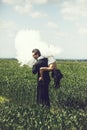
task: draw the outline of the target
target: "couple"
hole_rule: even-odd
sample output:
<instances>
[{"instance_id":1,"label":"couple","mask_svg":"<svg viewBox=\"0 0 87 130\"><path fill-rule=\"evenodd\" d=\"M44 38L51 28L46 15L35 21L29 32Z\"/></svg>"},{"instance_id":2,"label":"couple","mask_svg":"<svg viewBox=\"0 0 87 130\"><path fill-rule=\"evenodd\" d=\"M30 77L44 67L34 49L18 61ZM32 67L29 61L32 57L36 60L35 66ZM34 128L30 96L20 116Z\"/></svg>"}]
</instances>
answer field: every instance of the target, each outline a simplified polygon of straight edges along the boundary
<instances>
[{"instance_id":1,"label":"couple","mask_svg":"<svg viewBox=\"0 0 87 130\"><path fill-rule=\"evenodd\" d=\"M37 60L37 62L33 65L32 69L32 73L35 74L39 73L38 74L37 83L37 103L40 104L50 107L49 94L49 90L48 92L50 80L49 71L52 71L52 76L54 79L54 83L56 88L59 84L59 82L63 75L60 73L62 75L59 75L59 70L57 70L56 63L55 59L52 58L51 60L51 57L49 58L50 60L48 63L48 58L41 56L41 52L37 49L33 49L32 52L32 54L33 58ZM58 77L59 76L61 77Z\"/></svg>"}]
</instances>

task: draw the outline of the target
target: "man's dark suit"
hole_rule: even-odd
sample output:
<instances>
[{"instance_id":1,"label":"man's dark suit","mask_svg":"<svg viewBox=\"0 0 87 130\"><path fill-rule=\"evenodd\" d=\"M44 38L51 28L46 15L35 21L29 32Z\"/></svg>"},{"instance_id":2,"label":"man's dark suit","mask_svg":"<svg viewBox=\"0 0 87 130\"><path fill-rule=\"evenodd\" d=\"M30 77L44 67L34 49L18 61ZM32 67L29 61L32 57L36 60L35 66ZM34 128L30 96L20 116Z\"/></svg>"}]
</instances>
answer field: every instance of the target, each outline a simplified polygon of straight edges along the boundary
<instances>
[{"instance_id":1,"label":"man's dark suit","mask_svg":"<svg viewBox=\"0 0 87 130\"><path fill-rule=\"evenodd\" d=\"M47 67L48 65L48 59L43 57L44 58L39 58L39 59L35 65L33 65L32 70L33 75L34 74L38 74L37 83L37 103L40 104L48 106L50 106L49 97L49 92L48 92L50 80L49 73L50 72L46 71L43 73L43 78L44 80L39 81L40 73L40 68L43 67Z\"/></svg>"}]
</instances>

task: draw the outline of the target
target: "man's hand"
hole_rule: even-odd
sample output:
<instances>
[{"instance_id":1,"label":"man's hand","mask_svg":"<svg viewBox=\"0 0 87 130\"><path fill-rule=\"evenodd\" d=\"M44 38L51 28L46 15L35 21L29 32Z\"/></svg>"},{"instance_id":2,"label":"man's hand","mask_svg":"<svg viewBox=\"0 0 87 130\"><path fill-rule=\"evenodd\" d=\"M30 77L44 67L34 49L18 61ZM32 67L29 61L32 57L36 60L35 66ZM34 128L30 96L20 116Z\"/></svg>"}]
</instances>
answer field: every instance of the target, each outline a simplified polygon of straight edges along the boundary
<instances>
[{"instance_id":1,"label":"man's hand","mask_svg":"<svg viewBox=\"0 0 87 130\"><path fill-rule=\"evenodd\" d=\"M39 81L42 80L44 79L41 77L39 77Z\"/></svg>"}]
</instances>

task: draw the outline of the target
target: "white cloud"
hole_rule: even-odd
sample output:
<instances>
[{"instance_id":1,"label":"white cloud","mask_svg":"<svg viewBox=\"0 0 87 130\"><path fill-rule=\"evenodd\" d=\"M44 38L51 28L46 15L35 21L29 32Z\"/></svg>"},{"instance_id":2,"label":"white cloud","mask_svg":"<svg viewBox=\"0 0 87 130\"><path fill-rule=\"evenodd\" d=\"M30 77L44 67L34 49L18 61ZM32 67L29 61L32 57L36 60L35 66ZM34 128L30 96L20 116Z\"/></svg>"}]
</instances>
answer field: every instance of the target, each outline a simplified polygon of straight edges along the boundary
<instances>
[{"instance_id":1,"label":"white cloud","mask_svg":"<svg viewBox=\"0 0 87 130\"><path fill-rule=\"evenodd\" d=\"M48 0L29 0L32 2L30 3L39 4L44 4L48 2Z\"/></svg>"},{"instance_id":2,"label":"white cloud","mask_svg":"<svg viewBox=\"0 0 87 130\"><path fill-rule=\"evenodd\" d=\"M36 10L34 11L33 9L34 5L39 5L44 4L48 2L48 0L2 0L3 3L10 4L12 5L15 11L19 13L19 14L26 15L26 14L32 16L34 18L42 17L47 16L45 13L42 13Z\"/></svg>"},{"instance_id":3,"label":"white cloud","mask_svg":"<svg viewBox=\"0 0 87 130\"><path fill-rule=\"evenodd\" d=\"M24 5L16 5L14 8L18 13L23 14L29 14L30 13L32 9L32 5L31 4L28 4Z\"/></svg>"},{"instance_id":4,"label":"white cloud","mask_svg":"<svg viewBox=\"0 0 87 130\"><path fill-rule=\"evenodd\" d=\"M30 15L31 16L34 18L42 17L46 17L48 15L46 14L41 12L35 11L33 12L31 12Z\"/></svg>"},{"instance_id":5,"label":"white cloud","mask_svg":"<svg viewBox=\"0 0 87 130\"><path fill-rule=\"evenodd\" d=\"M2 2L8 4L13 4L11 5L15 4L14 5L19 3L20 6L21 3L25 4L23 3L28 4L28 3L35 4L39 4L37 5L41 4L45 4L49 1L47 0L2 0Z\"/></svg>"},{"instance_id":6,"label":"white cloud","mask_svg":"<svg viewBox=\"0 0 87 130\"><path fill-rule=\"evenodd\" d=\"M67 31L66 33L62 32L56 32L56 35L55 35L57 39L62 38L68 36Z\"/></svg>"},{"instance_id":7,"label":"white cloud","mask_svg":"<svg viewBox=\"0 0 87 130\"><path fill-rule=\"evenodd\" d=\"M6 32L9 37L13 37L15 33L17 30L16 24L12 21L1 21L0 24L0 31L2 32Z\"/></svg>"},{"instance_id":8,"label":"white cloud","mask_svg":"<svg viewBox=\"0 0 87 130\"><path fill-rule=\"evenodd\" d=\"M87 16L87 3L84 3L87 1L83 0L84 1L80 0L75 0L77 1L72 1L74 2L70 1L64 2L62 5L61 12L64 18L64 19L73 20L80 19L78 18Z\"/></svg>"},{"instance_id":9,"label":"white cloud","mask_svg":"<svg viewBox=\"0 0 87 130\"><path fill-rule=\"evenodd\" d=\"M79 28L79 32L78 30L79 34L85 35L83 34L86 34L87 36L87 27L83 27Z\"/></svg>"},{"instance_id":10,"label":"white cloud","mask_svg":"<svg viewBox=\"0 0 87 130\"><path fill-rule=\"evenodd\" d=\"M55 28L53 29L58 29L58 24L55 23L51 21L47 23L48 27Z\"/></svg>"},{"instance_id":11,"label":"white cloud","mask_svg":"<svg viewBox=\"0 0 87 130\"><path fill-rule=\"evenodd\" d=\"M0 28L3 29L14 29L15 31L16 27L16 24L12 21L1 21L0 24Z\"/></svg>"},{"instance_id":12,"label":"white cloud","mask_svg":"<svg viewBox=\"0 0 87 130\"><path fill-rule=\"evenodd\" d=\"M16 35L15 41L15 45L17 57L16 58L21 62L24 64L28 62L29 61L31 61L32 57L32 51L35 47L36 48L40 49L41 53L46 56L47 55L54 55L54 56L59 54L61 51L61 50L57 45L56 47L53 45L52 44L50 45L47 43L43 41L42 40L40 35L40 31L34 30L20 30Z\"/></svg>"},{"instance_id":13,"label":"white cloud","mask_svg":"<svg viewBox=\"0 0 87 130\"><path fill-rule=\"evenodd\" d=\"M47 16L47 14L37 11L33 11L33 9L32 4L27 4L29 5L16 5L14 8L19 14L24 15L29 15L33 18L43 17Z\"/></svg>"},{"instance_id":14,"label":"white cloud","mask_svg":"<svg viewBox=\"0 0 87 130\"><path fill-rule=\"evenodd\" d=\"M3 3L12 4L14 2L11 0L2 0Z\"/></svg>"},{"instance_id":15,"label":"white cloud","mask_svg":"<svg viewBox=\"0 0 87 130\"><path fill-rule=\"evenodd\" d=\"M20 4L24 1L22 0L2 0L2 2L6 4L15 5L19 3Z\"/></svg>"}]
</instances>

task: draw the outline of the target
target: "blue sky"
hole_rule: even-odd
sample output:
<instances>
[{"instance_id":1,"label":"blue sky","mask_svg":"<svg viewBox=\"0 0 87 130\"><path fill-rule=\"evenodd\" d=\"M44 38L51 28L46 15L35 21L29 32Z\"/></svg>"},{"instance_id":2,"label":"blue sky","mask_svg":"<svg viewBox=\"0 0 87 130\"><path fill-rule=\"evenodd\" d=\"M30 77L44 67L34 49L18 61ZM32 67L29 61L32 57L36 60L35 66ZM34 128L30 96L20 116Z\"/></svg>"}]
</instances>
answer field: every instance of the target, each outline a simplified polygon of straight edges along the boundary
<instances>
[{"instance_id":1,"label":"blue sky","mask_svg":"<svg viewBox=\"0 0 87 130\"><path fill-rule=\"evenodd\" d=\"M46 49L55 55L56 58L69 59L87 59L87 1L85 0L1 0L0 3L0 58L8 58L17 57L17 55L21 55L18 57L22 57L21 52L24 56L26 50L30 52L29 55L31 55L31 49L37 47L38 49L40 45L41 47L41 51L46 51ZM19 43L19 39L21 39L21 43ZM34 40L33 35L36 35ZM24 59L27 56L25 55ZM44 45L46 45L45 47L44 49ZM16 38L16 43L15 41ZM25 43L23 42L26 41Z\"/></svg>"}]
</instances>

